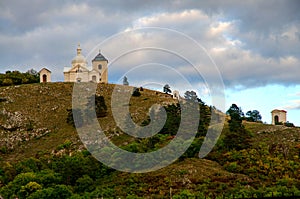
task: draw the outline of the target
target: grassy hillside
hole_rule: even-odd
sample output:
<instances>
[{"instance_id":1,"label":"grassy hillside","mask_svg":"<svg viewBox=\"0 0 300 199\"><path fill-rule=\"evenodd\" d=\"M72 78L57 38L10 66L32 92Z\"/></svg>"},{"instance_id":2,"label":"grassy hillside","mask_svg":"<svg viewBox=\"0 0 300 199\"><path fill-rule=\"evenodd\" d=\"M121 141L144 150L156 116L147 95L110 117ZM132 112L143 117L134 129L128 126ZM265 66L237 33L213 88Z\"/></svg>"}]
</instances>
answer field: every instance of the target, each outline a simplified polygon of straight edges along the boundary
<instances>
[{"instance_id":1,"label":"grassy hillside","mask_svg":"<svg viewBox=\"0 0 300 199\"><path fill-rule=\"evenodd\" d=\"M106 167L97 161L86 151L77 134L76 130L72 125L67 123L68 109L72 108L73 83L47 83L45 84L33 84L4 87L0 87L0 195L7 197L32 198L53 197L54 190L61 190L66 196L75 198L118 197L124 198L128 196L145 198L158 197L170 198L172 196L180 198L187 196L191 197L208 195L237 194L237 196L256 194L279 194L292 192L300 194L300 164L299 159L300 129L296 128L244 122L247 131L252 136L248 141L250 146L241 150L228 150L223 138L231 134L226 123L218 143L206 159L198 159L197 155L205 134L210 114L210 107L201 105L201 115L199 132L191 147L180 160L167 167L154 172L143 174L134 174L119 172ZM115 144L131 151L144 152L155 150L167 143L174 137L176 124L176 106L169 106L171 120L161 133L152 139L135 139L121 132L114 122L110 108L111 96L115 85L109 84L98 84L97 95L102 96L108 108L106 116L98 119L102 128ZM131 98L129 108L133 121L143 125L147 124L149 108L154 104L169 105L178 103L169 95L159 92L143 89L140 96ZM46 182L44 176L52 176ZM130 86L124 88L130 90Z\"/></svg>"},{"instance_id":2,"label":"grassy hillside","mask_svg":"<svg viewBox=\"0 0 300 199\"><path fill-rule=\"evenodd\" d=\"M58 145L64 143L66 139L79 146L81 143L74 128L70 125L66 123L67 115L67 109L72 109L72 101L73 83L47 83L45 84L33 84L5 87L0 87L0 97L2 101L0 104L0 127L1 131L0 136L1 150L8 153L2 153L4 160L12 161L35 156L36 154L55 149ZM165 104L176 102L169 95L144 89L141 93L141 96L137 98L133 97L130 103L130 109L134 121L139 122L145 120L149 109L154 103ZM103 96L108 107L110 107L111 95L115 85L107 84L98 84L97 94ZM109 108L107 117L101 118L100 122L102 129L114 131L115 125L110 109Z\"/></svg>"}]
</instances>

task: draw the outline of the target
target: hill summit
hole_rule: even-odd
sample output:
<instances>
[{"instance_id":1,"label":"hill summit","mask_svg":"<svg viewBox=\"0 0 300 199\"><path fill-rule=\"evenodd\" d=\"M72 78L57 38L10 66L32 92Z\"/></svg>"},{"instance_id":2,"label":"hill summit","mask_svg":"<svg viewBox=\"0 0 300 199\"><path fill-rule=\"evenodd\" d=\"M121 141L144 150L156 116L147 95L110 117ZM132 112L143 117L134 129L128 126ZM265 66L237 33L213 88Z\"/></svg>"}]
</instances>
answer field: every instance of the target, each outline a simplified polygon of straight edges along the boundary
<instances>
[{"instance_id":1,"label":"hill summit","mask_svg":"<svg viewBox=\"0 0 300 199\"><path fill-rule=\"evenodd\" d=\"M284 194L300 195L300 163L299 159L300 147L300 129L291 127L279 126L244 121L245 132L249 136L244 141L248 143L242 149L229 148L228 141L233 145L240 140L241 132L232 133L226 123L218 142L211 153L204 159L198 159L199 150L205 137L213 108L199 102L200 118L196 137L186 152L174 163L169 166L153 172L140 174L121 172L107 167L95 159L86 149L80 139L72 122L72 103L73 83L45 83L0 87L0 195L6 198L16 197L21 198L86 198L104 197L108 198L125 197L138 198L151 198L155 197L174 198L194 197L205 198L225 197L278 196ZM132 120L141 126L146 126L150 123L149 110L153 104L160 104L164 106L168 117L162 130L150 138L134 138L121 131L114 121L111 109L111 98L115 85L111 84L97 84L95 101L101 113L97 119L108 138L117 146L125 150L137 153L149 153L165 146L175 137L180 121L180 108L177 100L167 94L142 88L138 89L139 94L132 95L129 104L119 104L123 106L128 106ZM124 86L124 90L133 91L132 87Z\"/></svg>"}]
</instances>

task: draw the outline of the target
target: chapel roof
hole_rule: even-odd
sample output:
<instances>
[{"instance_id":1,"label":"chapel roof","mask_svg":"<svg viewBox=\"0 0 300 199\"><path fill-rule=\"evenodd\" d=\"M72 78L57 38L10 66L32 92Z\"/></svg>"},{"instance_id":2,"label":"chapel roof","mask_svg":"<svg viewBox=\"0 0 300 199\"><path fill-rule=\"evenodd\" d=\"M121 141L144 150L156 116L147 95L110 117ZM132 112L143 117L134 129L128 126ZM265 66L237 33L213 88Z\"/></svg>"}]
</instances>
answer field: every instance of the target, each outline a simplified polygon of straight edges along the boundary
<instances>
[{"instance_id":1,"label":"chapel roof","mask_svg":"<svg viewBox=\"0 0 300 199\"><path fill-rule=\"evenodd\" d=\"M108 60L102 55L100 51L99 51L98 55L91 61L107 61L108 63Z\"/></svg>"},{"instance_id":2,"label":"chapel roof","mask_svg":"<svg viewBox=\"0 0 300 199\"><path fill-rule=\"evenodd\" d=\"M287 111L283 110L275 109L271 111L271 113L276 112L283 112L287 113Z\"/></svg>"},{"instance_id":3,"label":"chapel roof","mask_svg":"<svg viewBox=\"0 0 300 199\"><path fill-rule=\"evenodd\" d=\"M52 72L48 69L44 67L45 68L43 68L37 73L41 73L44 69L45 70L51 73Z\"/></svg>"}]
</instances>

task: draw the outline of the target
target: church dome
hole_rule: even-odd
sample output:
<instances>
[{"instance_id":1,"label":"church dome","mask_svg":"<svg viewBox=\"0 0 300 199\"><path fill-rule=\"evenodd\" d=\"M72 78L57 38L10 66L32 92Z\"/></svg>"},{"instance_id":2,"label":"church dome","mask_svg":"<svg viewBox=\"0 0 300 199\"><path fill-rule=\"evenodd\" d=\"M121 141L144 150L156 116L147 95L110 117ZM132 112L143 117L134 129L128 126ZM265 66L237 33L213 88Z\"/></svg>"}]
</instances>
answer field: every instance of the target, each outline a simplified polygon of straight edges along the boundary
<instances>
[{"instance_id":1,"label":"church dome","mask_svg":"<svg viewBox=\"0 0 300 199\"><path fill-rule=\"evenodd\" d=\"M87 62L85 57L81 54L81 49L79 44L77 50L77 55L73 58L72 63L72 65L80 64L81 65L87 65Z\"/></svg>"}]
</instances>

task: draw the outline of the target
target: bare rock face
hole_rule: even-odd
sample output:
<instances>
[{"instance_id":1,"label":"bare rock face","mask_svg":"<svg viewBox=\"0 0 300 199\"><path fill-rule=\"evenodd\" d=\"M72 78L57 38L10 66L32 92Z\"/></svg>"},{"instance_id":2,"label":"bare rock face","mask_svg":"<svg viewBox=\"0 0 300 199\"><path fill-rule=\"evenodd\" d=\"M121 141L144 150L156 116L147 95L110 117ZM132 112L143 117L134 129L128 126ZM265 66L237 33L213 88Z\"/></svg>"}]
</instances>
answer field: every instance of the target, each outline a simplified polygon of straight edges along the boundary
<instances>
[{"instance_id":1,"label":"bare rock face","mask_svg":"<svg viewBox=\"0 0 300 199\"><path fill-rule=\"evenodd\" d=\"M23 115L19 112L15 112L13 113L6 111L4 108L0 113L0 129L2 129L8 131L14 131L19 129L23 127L25 127L24 124L25 121L26 123L26 118L22 116Z\"/></svg>"},{"instance_id":2,"label":"bare rock face","mask_svg":"<svg viewBox=\"0 0 300 199\"><path fill-rule=\"evenodd\" d=\"M4 109L0 111L0 148L1 152L3 152L12 151L15 147L16 146L23 142L29 141L34 138L38 138L43 136L49 133L51 131L46 128L35 128L34 123L35 122L31 120L23 115L19 112L10 112L5 109Z\"/></svg>"}]
</instances>

